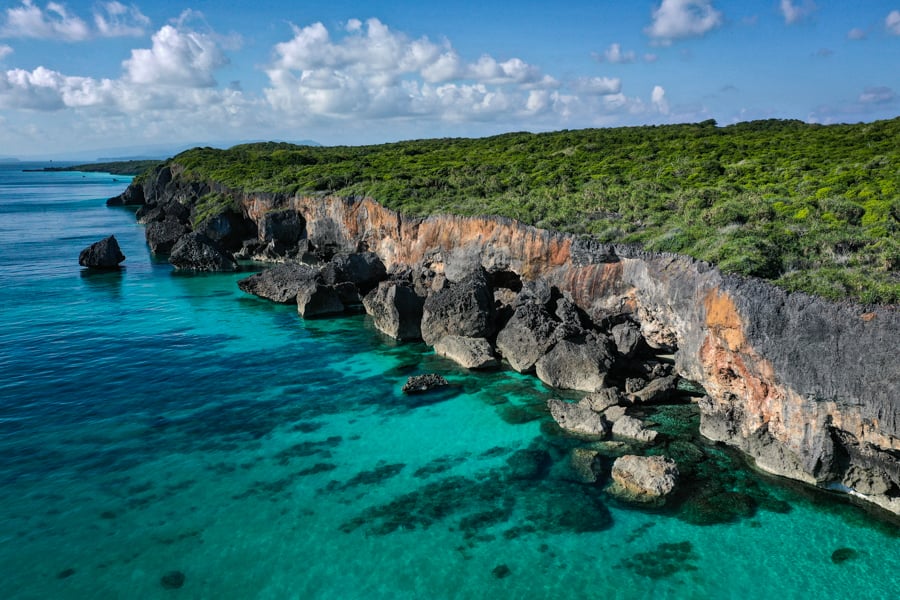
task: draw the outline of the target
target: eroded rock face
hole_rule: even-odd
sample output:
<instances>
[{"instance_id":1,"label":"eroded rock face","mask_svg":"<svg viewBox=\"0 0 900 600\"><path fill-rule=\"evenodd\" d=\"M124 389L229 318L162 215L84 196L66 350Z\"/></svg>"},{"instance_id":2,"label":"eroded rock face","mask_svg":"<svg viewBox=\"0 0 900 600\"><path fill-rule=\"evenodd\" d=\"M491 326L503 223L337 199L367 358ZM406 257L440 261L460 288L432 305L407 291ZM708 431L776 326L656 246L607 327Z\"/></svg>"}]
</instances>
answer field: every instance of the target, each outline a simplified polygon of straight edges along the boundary
<instances>
[{"instance_id":1,"label":"eroded rock face","mask_svg":"<svg viewBox=\"0 0 900 600\"><path fill-rule=\"evenodd\" d=\"M540 380L552 387L590 392L597 392L605 387L606 376L613 363L615 358L609 343L603 338L595 338L579 342L563 340L535 363L536 373Z\"/></svg>"},{"instance_id":2,"label":"eroded rock face","mask_svg":"<svg viewBox=\"0 0 900 600\"><path fill-rule=\"evenodd\" d=\"M605 437L609 431L609 425L601 415L591 410L589 402L583 400L576 403L571 403L558 399L549 399L548 406L552 416L559 426L565 430L575 434L599 437Z\"/></svg>"},{"instance_id":3,"label":"eroded rock face","mask_svg":"<svg viewBox=\"0 0 900 600\"><path fill-rule=\"evenodd\" d=\"M376 328L392 338L403 341L409 341L421 339L421 327L424 299L415 293L414 289L407 284L395 281L384 281L362 299L366 312L373 318Z\"/></svg>"},{"instance_id":4,"label":"eroded rock face","mask_svg":"<svg viewBox=\"0 0 900 600\"><path fill-rule=\"evenodd\" d=\"M79 259L79 265L94 269L118 269L120 263L125 260L126 256L122 253L115 236L110 236L92 244L80 252Z\"/></svg>"},{"instance_id":5,"label":"eroded rock face","mask_svg":"<svg viewBox=\"0 0 900 600\"><path fill-rule=\"evenodd\" d=\"M616 459L613 465L611 474L613 481L606 491L622 500L640 504L659 505L664 503L665 499L675 488L679 473L675 462L665 456L646 456L626 455Z\"/></svg>"},{"instance_id":6,"label":"eroded rock face","mask_svg":"<svg viewBox=\"0 0 900 600\"><path fill-rule=\"evenodd\" d=\"M183 235L173 247L170 256L170 263L180 270L203 271L236 271L238 267L233 257L213 241L201 234L196 232Z\"/></svg>"},{"instance_id":7,"label":"eroded rock face","mask_svg":"<svg viewBox=\"0 0 900 600\"><path fill-rule=\"evenodd\" d=\"M345 307L334 287L322 283L316 279L310 279L302 283L297 289L296 300L299 314L304 318L312 318L336 315L344 313Z\"/></svg>"},{"instance_id":8,"label":"eroded rock face","mask_svg":"<svg viewBox=\"0 0 900 600\"><path fill-rule=\"evenodd\" d=\"M147 224L145 230L145 237L148 245L152 253L157 254L163 254L170 253L178 240L185 235L190 232L190 229L182 223L174 219L169 219L161 221L152 221Z\"/></svg>"},{"instance_id":9,"label":"eroded rock face","mask_svg":"<svg viewBox=\"0 0 900 600\"><path fill-rule=\"evenodd\" d=\"M443 337L434 345L434 349L437 354L453 360L461 366L468 369L482 369L496 367L499 363L489 342L484 338L472 338L452 335Z\"/></svg>"},{"instance_id":10,"label":"eroded rock face","mask_svg":"<svg viewBox=\"0 0 900 600\"><path fill-rule=\"evenodd\" d=\"M613 435L647 443L652 442L656 439L658 432L645 428L643 422L636 418L626 415L624 415L614 421L612 428Z\"/></svg>"},{"instance_id":11,"label":"eroded rock face","mask_svg":"<svg viewBox=\"0 0 900 600\"><path fill-rule=\"evenodd\" d=\"M533 370L536 363L560 339L557 330L557 323L551 316L544 306L533 302L525 302L518 306L510 319L497 336L497 349L515 370L521 373L529 372Z\"/></svg>"},{"instance_id":12,"label":"eroded rock face","mask_svg":"<svg viewBox=\"0 0 900 600\"><path fill-rule=\"evenodd\" d=\"M466 337L483 338L490 336L493 332L493 320L494 312L492 291L483 273L476 273L457 283L452 284L447 288L434 293L425 300L421 325L422 337L426 344L433 345L448 334Z\"/></svg>"},{"instance_id":13,"label":"eroded rock face","mask_svg":"<svg viewBox=\"0 0 900 600\"><path fill-rule=\"evenodd\" d=\"M297 302L297 293L306 286L318 276L319 269L302 263L285 263L262 271L238 282L239 288L246 292L275 302L288 304Z\"/></svg>"}]
</instances>

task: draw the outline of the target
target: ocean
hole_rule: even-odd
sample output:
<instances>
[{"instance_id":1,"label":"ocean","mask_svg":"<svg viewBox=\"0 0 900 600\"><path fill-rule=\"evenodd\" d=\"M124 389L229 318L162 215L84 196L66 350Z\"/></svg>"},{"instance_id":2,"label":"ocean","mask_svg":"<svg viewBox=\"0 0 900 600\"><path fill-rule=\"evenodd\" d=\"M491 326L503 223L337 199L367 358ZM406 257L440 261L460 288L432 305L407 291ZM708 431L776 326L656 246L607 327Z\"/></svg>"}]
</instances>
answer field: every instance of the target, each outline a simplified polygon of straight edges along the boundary
<instances>
[{"instance_id":1,"label":"ocean","mask_svg":"<svg viewBox=\"0 0 900 600\"><path fill-rule=\"evenodd\" d=\"M131 209L105 207L105 199L124 190L129 178L93 173L22 172L39 164L0 164L0 599L165 598L256 599L371 598L761 598L896 598L900 587L900 529L840 499L753 472L737 455L696 437L696 411L688 404L651 415L685 452L704 453L692 483L734 501L722 519L722 502L688 503L663 510L639 510L618 504L597 484L581 483L569 463L573 450L590 444L561 435L544 407L548 398L560 396L533 378L507 370L481 374L463 371L422 344L390 342L362 315L304 322L292 306L277 305L242 293L235 283L246 274L187 275L150 255ZM90 273L77 265L79 250L113 233L127 258L120 273ZM454 385L438 394L406 397L400 389L410 374L440 372Z\"/></svg>"}]
</instances>

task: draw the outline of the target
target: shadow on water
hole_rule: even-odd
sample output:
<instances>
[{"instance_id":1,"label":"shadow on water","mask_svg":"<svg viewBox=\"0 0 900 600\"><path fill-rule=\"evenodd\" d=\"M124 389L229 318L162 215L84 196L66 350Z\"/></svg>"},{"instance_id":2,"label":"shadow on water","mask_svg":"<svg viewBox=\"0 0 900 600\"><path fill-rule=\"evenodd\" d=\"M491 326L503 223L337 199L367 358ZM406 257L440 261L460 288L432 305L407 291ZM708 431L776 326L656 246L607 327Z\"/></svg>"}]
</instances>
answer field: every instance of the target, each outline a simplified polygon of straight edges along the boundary
<instances>
[{"instance_id":1,"label":"shadow on water","mask_svg":"<svg viewBox=\"0 0 900 600\"><path fill-rule=\"evenodd\" d=\"M114 298L120 298L122 293L122 288L125 271L123 268L104 270L95 270L83 268L79 273L82 282L91 290L106 294Z\"/></svg>"}]
</instances>

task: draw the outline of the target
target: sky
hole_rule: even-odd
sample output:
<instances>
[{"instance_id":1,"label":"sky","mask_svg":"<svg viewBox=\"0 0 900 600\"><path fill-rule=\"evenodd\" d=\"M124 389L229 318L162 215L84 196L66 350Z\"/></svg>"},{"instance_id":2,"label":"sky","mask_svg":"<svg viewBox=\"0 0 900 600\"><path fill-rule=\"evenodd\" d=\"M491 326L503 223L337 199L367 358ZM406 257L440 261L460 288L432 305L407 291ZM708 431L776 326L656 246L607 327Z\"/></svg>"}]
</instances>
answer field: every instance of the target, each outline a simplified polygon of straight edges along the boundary
<instances>
[{"instance_id":1,"label":"sky","mask_svg":"<svg viewBox=\"0 0 900 600\"><path fill-rule=\"evenodd\" d=\"M900 0L652 0L534 1L460 0L456 2L331 0L327 2L284 0L248 2L196 0L82 1L0 1L0 157L48 158L117 156L174 151L196 145L221 145L254 140L315 141L325 145L364 144L433 137L478 137L513 131L538 131L716 120L720 125L772 117L822 123L870 121L900 116Z\"/></svg>"}]
</instances>

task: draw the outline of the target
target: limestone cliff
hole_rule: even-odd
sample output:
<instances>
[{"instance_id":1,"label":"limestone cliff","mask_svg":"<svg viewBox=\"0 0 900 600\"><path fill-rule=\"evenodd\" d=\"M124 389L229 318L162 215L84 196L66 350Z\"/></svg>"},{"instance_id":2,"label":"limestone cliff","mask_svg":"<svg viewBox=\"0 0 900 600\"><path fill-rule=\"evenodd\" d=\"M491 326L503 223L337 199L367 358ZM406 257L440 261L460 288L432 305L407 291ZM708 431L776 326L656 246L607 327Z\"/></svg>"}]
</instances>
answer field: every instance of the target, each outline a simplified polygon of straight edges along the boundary
<instances>
[{"instance_id":1,"label":"limestone cliff","mask_svg":"<svg viewBox=\"0 0 900 600\"><path fill-rule=\"evenodd\" d=\"M753 458L761 469L815 485L848 491L900 515L900 311L891 306L864 307L856 304L828 302L802 294L789 294L763 281L725 275L709 265L683 256L652 254L634 248L600 244L570 235L538 229L508 219L447 216L408 218L387 209L369 198L310 197L231 193L243 216L263 232L267 212L295 211L305 227L305 239L314 247L353 252L363 247L376 253L389 269L426 261L450 279L477 263L490 273L527 280L544 279L569 294L597 322L630 314L638 323L650 344L675 351L677 372L703 385L709 394L701 402L703 435L736 446ZM159 171L145 182L142 196L148 199L174 199L191 204L203 190L223 191L220 185L180 181L177 168Z\"/></svg>"}]
</instances>

